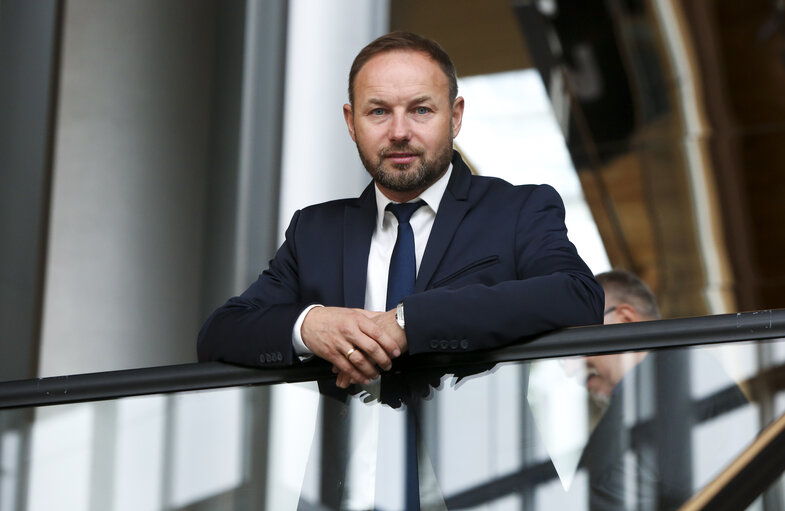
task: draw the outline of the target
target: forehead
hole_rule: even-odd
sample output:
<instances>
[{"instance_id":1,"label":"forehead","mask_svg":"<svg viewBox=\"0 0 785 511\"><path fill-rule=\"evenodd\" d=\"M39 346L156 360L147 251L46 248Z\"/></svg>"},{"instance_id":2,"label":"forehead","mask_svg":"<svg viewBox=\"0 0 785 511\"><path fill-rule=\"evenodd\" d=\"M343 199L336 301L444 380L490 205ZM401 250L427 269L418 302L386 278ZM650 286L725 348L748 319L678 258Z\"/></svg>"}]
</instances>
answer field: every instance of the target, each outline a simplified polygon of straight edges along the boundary
<instances>
[{"instance_id":1,"label":"forehead","mask_svg":"<svg viewBox=\"0 0 785 511\"><path fill-rule=\"evenodd\" d=\"M426 95L433 96L442 95L446 98L448 94L448 84L446 76L437 63L424 53L409 51L392 51L376 55L367 61L357 74L354 85L355 98L359 101L367 100L378 95L409 96Z\"/></svg>"}]
</instances>

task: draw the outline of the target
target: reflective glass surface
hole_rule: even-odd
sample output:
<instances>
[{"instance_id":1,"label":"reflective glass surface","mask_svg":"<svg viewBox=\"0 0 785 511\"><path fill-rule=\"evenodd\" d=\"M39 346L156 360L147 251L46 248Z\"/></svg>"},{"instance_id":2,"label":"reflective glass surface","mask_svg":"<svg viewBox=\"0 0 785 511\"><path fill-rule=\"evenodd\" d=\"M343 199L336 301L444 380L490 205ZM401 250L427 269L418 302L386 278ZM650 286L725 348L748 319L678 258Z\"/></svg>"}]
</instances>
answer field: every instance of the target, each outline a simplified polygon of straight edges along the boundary
<instances>
[{"instance_id":1,"label":"reflective glass surface","mask_svg":"<svg viewBox=\"0 0 785 511\"><path fill-rule=\"evenodd\" d=\"M545 510L558 509L675 509L709 482L753 440L761 429L785 412L785 392L782 387L785 340L536 361L385 378L350 394L340 393L328 382L232 388L0 412L0 508L4 510L75 510L404 509L414 490L421 509ZM750 509L783 509L783 485L778 480Z\"/></svg>"}]
</instances>

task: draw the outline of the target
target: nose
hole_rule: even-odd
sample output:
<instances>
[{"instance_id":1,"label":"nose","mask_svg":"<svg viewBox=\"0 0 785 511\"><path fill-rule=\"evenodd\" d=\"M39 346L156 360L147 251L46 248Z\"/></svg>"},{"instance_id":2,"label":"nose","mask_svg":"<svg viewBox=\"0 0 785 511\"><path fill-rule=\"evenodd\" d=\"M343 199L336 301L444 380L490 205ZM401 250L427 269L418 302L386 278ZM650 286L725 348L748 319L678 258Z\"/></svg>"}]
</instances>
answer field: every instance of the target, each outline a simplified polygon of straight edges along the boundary
<instances>
[{"instance_id":1,"label":"nose","mask_svg":"<svg viewBox=\"0 0 785 511\"><path fill-rule=\"evenodd\" d=\"M389 137L391 141L408 141L411 137L411 132L410 121L404 113L400 112L396 112L392 116L389 128Z\"/></svg>"}]
</instances>

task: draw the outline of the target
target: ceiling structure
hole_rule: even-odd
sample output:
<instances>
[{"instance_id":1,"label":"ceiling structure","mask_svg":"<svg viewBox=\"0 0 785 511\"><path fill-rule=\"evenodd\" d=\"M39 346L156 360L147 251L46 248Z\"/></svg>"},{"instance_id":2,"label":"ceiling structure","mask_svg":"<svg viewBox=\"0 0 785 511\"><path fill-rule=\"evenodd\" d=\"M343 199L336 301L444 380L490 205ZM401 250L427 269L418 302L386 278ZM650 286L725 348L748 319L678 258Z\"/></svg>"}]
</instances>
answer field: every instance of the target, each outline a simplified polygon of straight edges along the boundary
<instances>
[{"instance_id":1,"label":"ceiling structure","mask_svg":"<svg viewBox=\"0 0 785 511\"><path fill-rule=\"evenodd\" d=\"M785 267L778 262L785 249L785 229L779 226L785 212L785 14L782 4L768 0L595 0L588 2L505 0L474 2L470 0L391 1L391 29L412 30L438 40L451 55L461 76L535 67L539 71L551 97L568 106L569 115L563 126L566 142L612 265L636 272L655 290L665 317L785 307Z\"/></svg>"}]
</instances>

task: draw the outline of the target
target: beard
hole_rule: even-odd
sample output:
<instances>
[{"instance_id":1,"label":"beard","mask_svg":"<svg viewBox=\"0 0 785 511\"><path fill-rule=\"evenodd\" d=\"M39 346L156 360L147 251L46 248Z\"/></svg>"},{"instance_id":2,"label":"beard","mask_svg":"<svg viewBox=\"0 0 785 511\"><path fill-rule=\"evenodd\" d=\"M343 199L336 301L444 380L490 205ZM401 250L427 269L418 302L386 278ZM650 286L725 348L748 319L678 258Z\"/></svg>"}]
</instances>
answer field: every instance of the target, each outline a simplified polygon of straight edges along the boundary
<instances>
[{"instance_id":1,"label":"beard","mask_svg":"<svg viewBox=\"0 0 785 511\"><path fill-rule=\"evenodd\" d=\"M374 156L364 152L359 143L356 144L360 158L364 166L375 182L382 187L399 192L409 192L417 190L425 190L439 179L447 168L452 158L452 138L449 134L445 141L431 158L426 158L424 149L411 146L407 143L394 144L383 148ZM417 157L414 162L407 164L390 164L386 162L386 155L398 152L414 153Z\"/></svg>"}]
</instances>

